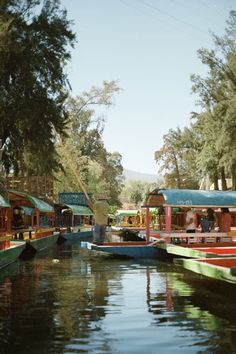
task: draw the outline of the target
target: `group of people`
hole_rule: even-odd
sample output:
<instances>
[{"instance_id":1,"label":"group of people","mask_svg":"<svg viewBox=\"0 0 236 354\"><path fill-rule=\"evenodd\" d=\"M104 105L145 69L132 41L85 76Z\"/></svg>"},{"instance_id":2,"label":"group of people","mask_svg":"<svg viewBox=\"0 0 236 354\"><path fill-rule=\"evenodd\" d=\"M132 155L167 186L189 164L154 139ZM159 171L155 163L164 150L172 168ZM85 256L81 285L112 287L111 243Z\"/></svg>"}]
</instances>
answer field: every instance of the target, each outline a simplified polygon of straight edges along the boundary
<instances>
[{"instance_id":1,"label":"group of people","mask_svg":"<svg viewBox=\"0 0 236 354\"><path fill-rule=\"evenodd\" d=\"M88 203L91 209L94 213L95 222L93 234L93 242L97 244L103 244L104 242L105 236L108 217L109 203L108 205L107 197L101 196L94 204L88 200ZM232 219L228 208L221 208L221 212L217 219L215 213L212 208L208 208L205 216L202 216L200 221L201 231L204 232L209 232L215 228L215 226L218 226L218 232L230 232L231 228ZM186 222L185 227L187 233L195 233L197 227L196 223L194 219L194 214L192 208L186 208Z\"/></svg>"},{"instance_id":2,"label":"group of people","mask_svg":"<svg viewBox=\"0 0 236 354\"><path fill-rule=\"evenodd\" d=\"M218 226L218 231L221 232L229 232L231 229L231 225L232 221L230 213L228 208L221 208L221 212L218 218L217 219L215 213L212 208L208 208L205 216L201 217L200 224L202 233L203 232L209 232L215 228L215 226ZM194 216L193 212L191 208L187 208L186 219L186 232L189 233L195 233L196 229L196 224L194 220Z\"/></svg>"}]
</instances>

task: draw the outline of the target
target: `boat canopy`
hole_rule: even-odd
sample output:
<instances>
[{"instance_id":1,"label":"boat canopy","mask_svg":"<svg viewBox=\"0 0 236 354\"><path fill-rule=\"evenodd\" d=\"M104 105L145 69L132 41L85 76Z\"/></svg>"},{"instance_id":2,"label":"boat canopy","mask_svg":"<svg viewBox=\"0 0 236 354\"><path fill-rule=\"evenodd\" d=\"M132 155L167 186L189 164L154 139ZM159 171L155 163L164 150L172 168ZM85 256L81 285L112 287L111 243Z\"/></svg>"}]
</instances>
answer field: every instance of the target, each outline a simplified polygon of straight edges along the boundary
<instances>
[{"instance_id":1,"label":"boat canopy","mask_svg":"<svg viewBox=\"0 0 236 354\"><path fill-rule=\"evenodd\" d=\"M236 201L236 191L226 191L198 190L176 189L171 189L167 190L163 189L156 189L147 196L144 206L147 207L159 207L163 206L184 207L235 207Z\"/></svg>"},{"instance_id":2,"label":"boat canopy","mask_svg":"<svg viewBox=\"0 0 236 354\"><path fill-rule=\"evenodd\" d=\"M128 209L126 210L117 210L116 212L116 216L137 216L137 214L139 210Z\"/></svg>"},{"instance_id":3,"label":"boat canopy","mask_svg":"<svg viewBox=\"0 0 236 354\"><path fill-rule=\"evenodd\" d=\"M33 215L34 211L34 208L29 207L25 206L20 206L17 208L20 208L23 212L25 215Z\"/></svg>"},{"instance_id":4,"label":"boat canopy","mask_svg":"<svg viewBox=\"0 0 236 354\"><path fill-rule=\"evenodd\" d=\"M10 206L9 202L3 197L5 196L0 195L0 207L5 208L9 208Z\"/></svg>"},{"instance_id":5,"label":"boat canopy","mask_svg":"<svg viewBox=\"0 0 236 354\"><path fill-rule=\"evenodd\" d=\"M41 212L50 213L54 213L54 209L53 206L52 206L46 202L40 199L30 195L25 192L13 190L9 189L11 190L7 190L8 196L9 199L12 200L18 200L16 199L22 200L22 198L27 200L36 208Z\"/></svg>"},{"instance_id":6,"label":"boat canopy","mask_svg":"<svg viewBox=\"0 0 236 354\"><path fill-rule=\"evenodd\" d=\"M125 217L132 216L137 216L138 214L139 213L143 211L141 209L137 209L133 210L134 209L129 209L127 210L117 210L115 215L116 217L121 216L127 216ZM155 215L157 211L156 208L150 208L150 215Z\"/></svg>"},{"instance_id":7,"label":"boat canopy","mask_svg":"<svg viewBox=\"0 0 236 354\"><path fill-rule=\"evenodd\" d=\"M88 216L93 215L93 213L89 207L79 205L75 205L65 204L62 210L62 212L64 212L69 209L72 211L73 215L84 215Z\"/></svg>"}]
</instances>

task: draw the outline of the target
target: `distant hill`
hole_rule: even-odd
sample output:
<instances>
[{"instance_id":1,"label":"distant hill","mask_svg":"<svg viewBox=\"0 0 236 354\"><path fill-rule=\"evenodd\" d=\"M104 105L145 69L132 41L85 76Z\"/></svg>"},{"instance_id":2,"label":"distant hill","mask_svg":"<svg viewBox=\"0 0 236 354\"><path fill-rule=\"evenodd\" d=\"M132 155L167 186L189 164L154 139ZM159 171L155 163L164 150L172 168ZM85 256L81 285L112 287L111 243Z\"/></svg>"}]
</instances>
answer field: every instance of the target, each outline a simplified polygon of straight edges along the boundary
<instances>
[{"instance_id":1,"label":"distant hill","mask_svg":"<svg viewBox=\"0 0 236 354\"><path fill-rule=\"evenodd\" d=\"M125 168L123 173L125 177L125 180L126 182L130 180L139 180L146 181L150 183L152 183L157 182L158 178L158 176L154 174L147 174L134 171L126 169Z\"/></svg>"}]
</instances>

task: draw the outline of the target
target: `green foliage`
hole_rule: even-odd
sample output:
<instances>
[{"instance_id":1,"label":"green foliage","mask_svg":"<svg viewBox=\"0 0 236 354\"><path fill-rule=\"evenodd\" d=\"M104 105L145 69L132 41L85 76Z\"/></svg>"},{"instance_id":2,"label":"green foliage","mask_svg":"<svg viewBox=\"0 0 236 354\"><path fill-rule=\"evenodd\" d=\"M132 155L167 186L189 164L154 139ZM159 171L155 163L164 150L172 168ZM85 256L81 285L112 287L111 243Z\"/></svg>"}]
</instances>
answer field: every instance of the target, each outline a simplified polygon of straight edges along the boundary
<instances>
[{"instance_id":1,"label":"green foliage","mask_svg":"<svg viewBox=\"0 0 236 354\"><path fill-rule=\"evenodd\" d=\"M69 112L70 122L67 132L68 138L62 144L58 146L58 153L61 157L61 162L64 169L64 174L60 172L56 175L57 181L57 190L79 191L80 188L71 170L72 166L77 172L88 192L92 193L95 199L101 194L106 194L110 199L110 204L120 206L119 195L121 190L123 178L122 179L123 168L121 164L121 156L118 152L110 153L105 149L102 137L105 122L103 114L101 115L102 108L106 109L112 105L112 99L114 94L120 91L119 87L115 81L108 82L104 81L102 88L93 87L89 92L85 92L80 96L73 98L70 97L67 103L67 108ZM65 153L70 156L70 163L65 157ZM100 115L96 113L99 111Z\"/></svg>"},{"instance_id":2,"label":"green foliage","mask_svg":"<svg viewBox=\"0 0 236 354\"><path fill-rule=\"evenodd\" d=\"M214 188L218 190L218 179L221 178L222 182L222 188L227 189L226 177L231 177L232 181L232 189L236 190L236 142L235 138L236 134L236 11L231 11L227 23L227 28L223 37L218 37L214 33L212 37L216 48L210 50L202 48L198 50L198 55L203 64L207 66L208 70L206 77L203 78L198 75L192 75L191 79L193 83L192 90L195 94L198 94L198 104L201 110L199 113L192 112L192 123L189 128L179 129L175 130L171 129L164 137L164 143L162 148L156 152L155 157L165 178L165 186L171 188L198 188L201 180L209 178L211 182L214 182Z\"/></svg>"},{"instance_id":3,"label":"green foliage","mask_svg":"<svg viewBox=\"0 0 236 354\"><path fill-rule=\"evenodd\" d=\"M150 183L146 181L140 180L130 180L123 186L122 191L120 197L122 203L135 204L133 205L137 208L141 207L141 206L145 199L148 193L159 187L156 183ZM161 183L161 181L158 182Z\"/></svg>"},{"instance_id":4,"label":"green foliage","mask_svg":"<svg viewBox=\"0 0 236 354\"><path fill-rule=\"evenodd\" d=\"M164 135L163 139L164 143L162 148L155 152L155 159L160 167L160 172L164 173L165 185L166 188L191 188L193 189L198 187L198 181L197 177L196 168L193 162L196 157L196 142L192 133L190 129L185 128L183 132L178 127L176 130L170 129L168 134Z\"/></svg>"},{"instance_id":5,"label":"green foliage","mask_svg":"<svg viewBox=\"0 0 236 354\"><path fill-rule=\"evenodd\" d=\"M55 149L55 132L65 136L65 130L68 123L68 116L65 109L65 101L67 97L67 78L64 70L66 62L71 58L67 47L74 44L75 36L70 27L70 23L66 17L66 11L60 9L60 1L38 0L3 0L0 4L0 55L1 59L0 70L0 136L4 144L3 162L7 172L13 168L15 174L21 173L34 174L49 174L60 167L59 158Z\"/></svg>"},{"instance_id":6,"label":"green foliage","mask_svg":"<svg viewBox=\"0 0 236 354\"><path fill-rule=\"evenodd\" d=\"M212 180L217 181L220 174L223 179L227 176L231 176L233 183L233 189L236 189L236 145L235 141L236 127L236 34L236 12L231 10L227 24L226 32L223 37L213 36L215 46L215 50L200 49L198 53L202 63L208 67L208 74L206 78L202 78L192 75L193 87L193 92L198 93L200 100L199 102L202 108L202 112L195 116L196 120L196 130L201 126L202 132L202 149L198 158L198 165L200 170L208 174ZM226 185L225 180L222 180L222 185ZM216 184L214 188L218 188Z\"/></svg>"}]
</instances>

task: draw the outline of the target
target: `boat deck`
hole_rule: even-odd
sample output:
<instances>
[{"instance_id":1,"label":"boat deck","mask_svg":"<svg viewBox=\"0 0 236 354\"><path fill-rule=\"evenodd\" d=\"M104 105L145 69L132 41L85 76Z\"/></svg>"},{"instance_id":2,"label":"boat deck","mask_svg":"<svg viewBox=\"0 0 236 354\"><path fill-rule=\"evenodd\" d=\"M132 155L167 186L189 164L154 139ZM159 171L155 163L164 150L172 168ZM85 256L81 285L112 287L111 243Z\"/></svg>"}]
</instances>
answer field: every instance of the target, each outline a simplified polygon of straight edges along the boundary
<instances>
[{"instance_id":1,"label":"boat deck","mask_svg":"<svg viewBox=\"0 0 236 354\"><path fill-rule=\"evenodd\" d=\"M225 281L231 283L236 284L236 257L224 257L226 258L194 259L176 259L175 262L183 267L183 268L202 275L218 280Z\"/></svg>"},{"instance_id":2,"label":"boat deck","mask_svg":"<svg viewBox=\"0 0 236 354\"><path fill-rule=\"evenodd\" d=\"M164 258L166 259L173 256L167 254L166 250L158 247L154 244L150 243L148 244L142 241L133 241L129 242L106 242L102 245L98 245L88 242L81 242L81 247L88 250L93 251L99 252L101 256L109 254L115 257L143 258Z\"/></svg>"},{"instance_id":3,"label":"boat deck","mask_svg":"<svg viewBox=\"0 0 236 354\"><path fill-rule=\"evenodd\" d=\"M180 256L188 258L210 258L218 256L219 257L236 257L236 242L228 242L226 243L217 243L209 245L205 244L189 244L191 245L186 244L180 245L165 244L161 247L165 247L168 253L172 254L176 256Z\"/></svg>"}]
</instances>

